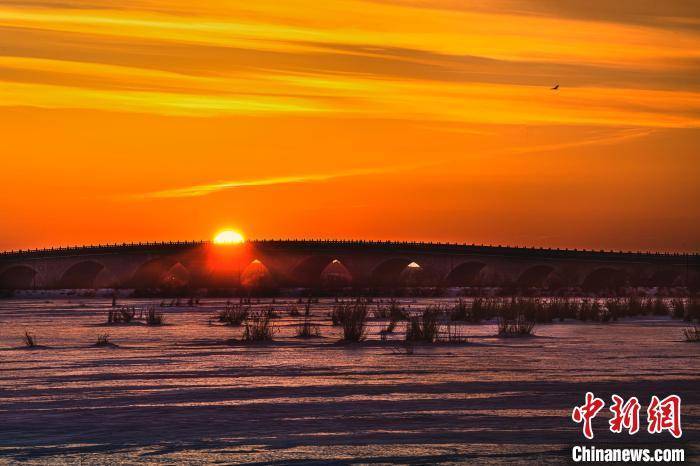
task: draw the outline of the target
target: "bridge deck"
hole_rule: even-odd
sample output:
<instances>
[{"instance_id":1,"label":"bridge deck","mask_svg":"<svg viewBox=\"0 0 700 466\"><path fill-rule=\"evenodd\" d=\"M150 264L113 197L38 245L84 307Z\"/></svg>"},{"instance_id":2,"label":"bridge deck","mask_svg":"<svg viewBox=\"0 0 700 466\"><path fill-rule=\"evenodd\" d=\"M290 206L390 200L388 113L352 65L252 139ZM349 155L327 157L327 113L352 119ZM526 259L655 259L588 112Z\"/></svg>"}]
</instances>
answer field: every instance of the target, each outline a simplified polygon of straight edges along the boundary
<instances>
[{"instance_id":1,"label":"bridge deck","mask_svg":"<svg viewBox=\"0 0 700 466\"><path fill-rule=\"evenodd\" d=\"M543 258L558 259L645 262L700 264L700 253L684 253L615 251L524 247L447 243L382 241L326 240L251 240L246 243L260 249L313 250L321 251L331 249L366 251L381 251L443 254L487 255L529 258ZM157 252L180 252L211 244L209 241L175 241L171 242L151 242L77 246L0 252L0 260L11 260L62 257L81 255Z\"/></svg>"}]
</instances>

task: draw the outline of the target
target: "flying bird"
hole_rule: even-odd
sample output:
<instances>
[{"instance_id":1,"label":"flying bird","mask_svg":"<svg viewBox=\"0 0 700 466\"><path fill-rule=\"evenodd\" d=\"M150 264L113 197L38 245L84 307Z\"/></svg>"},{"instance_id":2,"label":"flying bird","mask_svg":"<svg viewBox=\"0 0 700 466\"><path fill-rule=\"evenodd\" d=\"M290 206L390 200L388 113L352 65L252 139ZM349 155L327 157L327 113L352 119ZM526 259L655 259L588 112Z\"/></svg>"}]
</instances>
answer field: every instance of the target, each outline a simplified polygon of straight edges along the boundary
<instances>
[{"instance_id":1,"label":"flying bird","mask_svg":"<svg viewBox=\"0 0 700 466\"><path fill-rule=\"evenodd\" d=\"M554 85L551 89L552 90L557 90L559 89L559 85L558 83Z\"/></svg>"}]
</instances>

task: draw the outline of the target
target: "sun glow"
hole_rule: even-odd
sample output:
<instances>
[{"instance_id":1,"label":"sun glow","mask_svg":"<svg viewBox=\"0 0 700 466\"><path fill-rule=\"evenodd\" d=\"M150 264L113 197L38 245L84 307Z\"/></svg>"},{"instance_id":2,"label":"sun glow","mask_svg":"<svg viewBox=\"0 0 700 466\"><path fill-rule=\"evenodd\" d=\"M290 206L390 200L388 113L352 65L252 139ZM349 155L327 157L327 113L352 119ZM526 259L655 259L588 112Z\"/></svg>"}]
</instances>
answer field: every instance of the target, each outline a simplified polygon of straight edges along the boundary
<instances>
[{"instance_id":1,"label":"sun glow","mask_svg":"<svg viewBox=\"0 0 700 466\"><path fill-rule=\"evenodd\" d=\"M223 245L240 244L244 242L245 240L244 236L240 233L236 231L232 230L223 230L216 234L213 240L213 244Z\"/></svg>"}]
</instances>

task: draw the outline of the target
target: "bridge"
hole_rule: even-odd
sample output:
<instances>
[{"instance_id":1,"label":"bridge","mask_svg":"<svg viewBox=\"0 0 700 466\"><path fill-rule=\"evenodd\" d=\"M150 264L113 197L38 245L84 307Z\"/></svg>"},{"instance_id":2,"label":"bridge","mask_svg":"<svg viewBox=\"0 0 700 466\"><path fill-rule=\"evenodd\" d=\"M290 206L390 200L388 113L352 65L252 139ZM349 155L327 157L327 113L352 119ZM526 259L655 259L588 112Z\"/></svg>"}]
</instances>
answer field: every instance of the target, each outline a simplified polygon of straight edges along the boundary
<instances>
[{"instance_id":1,"label":"bridge","mask_svg":"<svg viewBox=\"0 0 700 466\"><path fill-rule=\"evenodd\" d=\"M119 244L1 252L0 257L0 290L122 288L136 289L274 287L353 287L376 288L417 286L504 287L550 289L612 290L626 286L688 287L696 290L700 284L700 254L689 254L551 249L436 243L311 240L255 240L236 245L219 245L208 242L171 242Z\"/></svg>"}]
</instances>

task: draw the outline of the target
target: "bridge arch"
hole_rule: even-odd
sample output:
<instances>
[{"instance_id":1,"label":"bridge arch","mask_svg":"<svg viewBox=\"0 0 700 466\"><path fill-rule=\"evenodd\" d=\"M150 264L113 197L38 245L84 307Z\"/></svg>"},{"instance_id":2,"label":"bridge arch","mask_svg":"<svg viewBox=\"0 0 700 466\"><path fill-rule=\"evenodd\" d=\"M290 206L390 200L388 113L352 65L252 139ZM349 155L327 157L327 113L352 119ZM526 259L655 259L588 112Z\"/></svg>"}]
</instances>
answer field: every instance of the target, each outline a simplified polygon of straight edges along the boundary
<instances>
[{"instance_id":1,"label":"bridge arch","mask_svg":"<svg viewBox=\"0 0 700 466\"><path fill-rule=\"evenodd\" d=\"M333 259L321 272L320 278L321 280L321 285L326 288L342 288L351 285L354 280L353 275L343 262L338 259Z\"/></svg>"},{"instance_id":2,"label":"bridge arch","mask_svg":"<svg viewBox=\"0 0 700 466\"><path fill-rule=\"evenodd\" d=\"M326 255L313 255L303 259L291 270L291 278L293 282L305 286L343 285L351 283L353 278L351 273L340 259Z\"/></svg>"},{"instance_id":3,"label":"bridge arch","mask_svg":"<svg viewBox=\"0 0 700 466\"><path fill-rule=\"evenodd\" d=\"M104 265L98 262L91 260L85 260L77 263L68 268L62 275L58 283L58 288L66 289L73 288L95 288L97 276L105 269Z\"/></svg>"},{"instance_id":4,"label":"bridge arch","mask_svg":"<svg viewBox=\"0 0 700 466\"><path fill-rule=\"evenodd\" d=\"M555 276L555 268L548 265L536 265L531 267L530 267L523 271L518 278L517 283L518 286L524 288L549 288L551 284L560 285L562 280L557 280Z\"/></svg>"},{"instance_id":5,"label":"bridge arch","mask_svg":"<svg viewBox=\"0 0 700 466\"><path fill-rule=\"evenodd\" d=\"M240 285L247 289L259 290L276 286L276 281L269 269L263 262L257 259L253 259L241 272L240 277Z\"/></svg>"},{"instance_id":6,"label":"bridge arch","mask_svg":"<svg viewBox=\"0 0 700 466\"><path fill-rule=\"evenodd\" d=\"M166 287L175 288L179 288L188 285L190 282L191 274L188 268L178 261L170 267L160 279L160 283Z\"/></svg>"},{"instance_id":7,"label":"bridge arch","mask_svg":"<svg viewBox=\"0 0 700 466\"><path fill-rule=\"evenodd\" d=\"M447 286L475 286L479 284L479 275L486 266L485 263L477 261L471 261L462 263L452 269L448 274L445 279Z\"/></svg>"},{"instance_id":8,"label":"bridge arch","mask_svg":"<svg viewBox=\"0 0 700 466\"><path fill-rule=\"evenodd\" d=\"M138 289L156 289L162 287L179 287L188 284L190 275L189 271L181 262L174 258L170 257L159 257L147 261L141 264L134 273L130 281L131 286Z\"/></svg>"},{"instance_id":9,"label":"bridge arch","mask_svg":"<svg viewBox=\"0 0 700 466\"><path fill-rule=\"evenodd\" d=\"M15 265L6 269L0 273L0 289L28 289L33 288L36 283L38 272L30 266L22 265Z\"/></svg>"},{"instance_id":10,"label":"bridge arch","mask_svg":"<svg viewBox=\"0 0 700 466\"><path fill-rule=\"evenodd\" d=\"M583 281L582 288L586 291L593 291L614 290L626 285L628 280L627 273L623 270L617 269L610 267L601 267L594 270L587 275Z\"/></svg>"},{"instance_id":11,"label":"bridge arch","mask_svg":"<svg viewBox=\"0 0 700 466\"><path fill-rule=\"evenodd\" d=\"M654 272L649 278L646 284L647 286L656 287L667 287L678 286L684 284L683 274L680 270L662 269Z\"/></svg>"},{"instance_id":12,"label":"bridge arch","mask_svg":"<svg viewBox=\"0 0 700 466\"><path fill-rule=\"evenodd\" d=\"M407 285L419 285L425 275L425 269L417 262L409 258L401 257L385 259L371 271L370 278L370 282L378 286L387 286L391 287Z\"/></svg>"}]
</instances>

